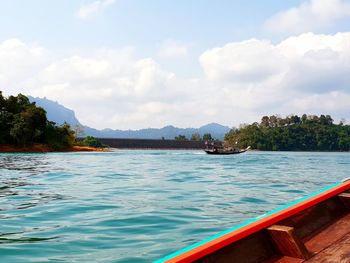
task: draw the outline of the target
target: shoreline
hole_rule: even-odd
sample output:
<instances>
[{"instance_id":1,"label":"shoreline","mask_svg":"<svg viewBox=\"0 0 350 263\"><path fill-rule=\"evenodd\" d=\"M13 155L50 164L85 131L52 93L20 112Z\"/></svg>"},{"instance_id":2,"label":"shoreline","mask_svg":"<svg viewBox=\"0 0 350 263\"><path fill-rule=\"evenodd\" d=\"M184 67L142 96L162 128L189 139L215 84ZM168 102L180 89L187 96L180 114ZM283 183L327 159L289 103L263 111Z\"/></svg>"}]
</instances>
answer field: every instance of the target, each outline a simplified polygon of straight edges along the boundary
<instances>
[{"instance_id":1,"label":"shoreline","mask_svg":"<svg viewBox=\"0 0 350 263\"><path fill-rule=\"evenodd\" d=\"M11 145L0 145L0 153L35 153L66 152L110 152L109 148L97 148L86 146L73 146L73 147L60 150L55 150L51 148L47 145L41 144L34 144L33 146L29 147L18 147Z\"/></svg>"}]
</instances>

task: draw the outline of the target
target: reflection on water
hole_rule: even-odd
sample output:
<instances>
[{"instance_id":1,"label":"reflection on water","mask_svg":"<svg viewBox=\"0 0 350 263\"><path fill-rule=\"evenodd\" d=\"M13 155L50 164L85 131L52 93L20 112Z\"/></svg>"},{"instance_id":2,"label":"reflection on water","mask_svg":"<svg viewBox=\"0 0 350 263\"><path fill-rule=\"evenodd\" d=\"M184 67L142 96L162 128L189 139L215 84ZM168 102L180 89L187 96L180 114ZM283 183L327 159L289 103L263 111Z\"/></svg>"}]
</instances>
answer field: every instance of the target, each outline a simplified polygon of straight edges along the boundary
<instances>
[{"instance_id":1,"label":"reflection on water","mask_svg":"<svg viewBox=\"0 0 350 263\"><path fill-rule=\"evenodd\" d=\"M21 171L25 171L33 175L34 175L51 170L50 164L47 160L47 155L45 154L28 154L24 155L20 154L3 154L0 158L0 169L13 170Z\"/></svg>"},{"instance_id":2,"label":"reflection on water","mask_svg":"<svg viewBox=\"0 0 350 263\"><path fill-rule=\"evenodd\" d=\"M28 237L12 237L13 235L17 235L20 233L2 233L4 234L0 234L0 244L13 243L24 243L41 242L56 239L57 237L46 238ZM7 236L12 236L9 238L5 236Z\"/></svg>"},{"instance_id":3,"label":"reflection on water","mask_svg":"<svg viewBox=\"0 0 350 263\"><path fill-rule=\"evenodd\" d=\"M276 153L252 152L236 156L208 156L199 151L118 151L107 153L0 154L0 262L45 262L49 261L76 262L148 262L228 228L294 200L348 176L350 165L348 153Z\"/></svg>"}]
</instances>

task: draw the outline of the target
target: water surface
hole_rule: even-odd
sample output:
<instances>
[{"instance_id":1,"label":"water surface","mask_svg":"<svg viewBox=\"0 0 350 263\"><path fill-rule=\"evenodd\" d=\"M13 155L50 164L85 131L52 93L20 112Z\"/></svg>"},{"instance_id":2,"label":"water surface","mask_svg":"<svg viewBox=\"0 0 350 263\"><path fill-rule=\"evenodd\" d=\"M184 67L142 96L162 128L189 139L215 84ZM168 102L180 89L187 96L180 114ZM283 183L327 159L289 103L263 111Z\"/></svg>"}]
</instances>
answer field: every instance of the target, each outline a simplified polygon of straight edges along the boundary
<instances>
[{"instance_id":1,"label":"water surface","mask_svg":"<svg viewBox=\"0 0 350 263\"><path fill-rule=\"evenodd\" d=\"M126 150L107 153L59 153L37 154L0 154L0 262L150 262L174 251L194 243L249 219L260 215L277 207L304 196L349 176L350 164L349 153L252 152L231 156L211 156L199 151L133 151Z\"/></svg>"}]
</instances>

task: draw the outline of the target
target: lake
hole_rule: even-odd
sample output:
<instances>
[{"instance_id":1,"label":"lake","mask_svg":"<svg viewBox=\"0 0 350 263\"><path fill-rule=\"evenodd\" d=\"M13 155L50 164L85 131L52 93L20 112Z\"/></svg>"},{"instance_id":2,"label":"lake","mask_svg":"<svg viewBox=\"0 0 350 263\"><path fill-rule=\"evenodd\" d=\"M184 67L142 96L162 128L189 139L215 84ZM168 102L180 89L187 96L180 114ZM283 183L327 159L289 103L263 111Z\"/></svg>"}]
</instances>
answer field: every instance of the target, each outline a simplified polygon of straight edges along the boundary
<instances>
[{"instance_id":1,"label":"lake","mask_svg":"<svg viewBox=\"0 0 350 263\"><path fill-rule=\"evenodd\" d=\"M350 153L271 152L249 152L241 155L221 156L210 156L201 151L124 150L104 153L59 153L37 154L0 154L0 262L150 262L226 229L311 193L349 176L350 164Z\"/></svg>"}]
</instances>

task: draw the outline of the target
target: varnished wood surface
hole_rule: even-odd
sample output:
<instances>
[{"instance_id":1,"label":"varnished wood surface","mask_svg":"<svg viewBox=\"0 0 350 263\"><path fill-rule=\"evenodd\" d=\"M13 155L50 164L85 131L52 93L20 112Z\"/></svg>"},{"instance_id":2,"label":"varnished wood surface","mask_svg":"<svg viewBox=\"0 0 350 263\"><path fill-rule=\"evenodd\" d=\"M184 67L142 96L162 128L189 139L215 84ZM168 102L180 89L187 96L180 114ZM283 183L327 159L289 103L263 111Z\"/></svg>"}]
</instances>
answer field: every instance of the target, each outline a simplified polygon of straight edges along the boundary
<instances>
[{"instance_id":1,"label":"varnished wood surface","mask_svg":"<svg viewBox=\"0 0 350 263\"><path fill-rule=\"evenodd\" d=\"M319 262L326 263L349 263L350 261L350 233L345 236L333 244L316 255L306 262L309 263L321 263Z\"/></svg>"},{"instance_id":2,"label":"varnished wood surface","mask_svg":"<svg viewBox=\"0 0 350 263\"><path fill-rule=\"evenodd\" d=\"M275 252L273 248L272 241L269 236L267 232L263 231L249 236L222 249L215 253L209 255L194 262L197 263L230 263L234 262L245 263L260 262L267 258L273 256Z\"/></svg>"},{"instance_id":3,"label":"varnished wood surface","mask_svg":"<svg viewBox=\"0 0 350 263\"><path fill-rule=\"evenodd\" d=\"M306 260L302 259L286 256L280 257L282 256L277 256L275 257L270 259L263 262L264 263L304 263L305 261Z\"/></svg>"},{"instance_id":4,"label":"varnished wood surface","mask_svg":"<svg viewBox=\"0 0 350 263\"><path fill-rule=\"evenodd\" d=\"M286 256L273 258L263 263L350 263L350 213L343 217L324 228L320 230L320 232L307 241L305 245L309 252L312 253L312 257L308 260L304 260L296 258Z\"/></svg>"},{"instance_id":5,"label":"varnished wood surface","mask_svg":"<svg viewBox=\"0 0 350 263\"><path fill-rule=\"evenodd\" d=\"M308 250L314 254L316 254L336 242L350 232L350 214L347 214L347 215L334 222L330 225L324 229L323 229L311 239L305 243L306 246Z\"/></svg>"},{"instance_id":6,"label":"varnished wood surface","mask_svg":"<svg viewBox=\"0 0 350 263\"><path fill-rule=\"evenodd\" d=\"M294 227L297 236L302 239L309 237L312 237L314 233L333 222L343 215L348 213L348 210L344 203L338 198L340 197L335 196L321 203L309 208L298 214L288 218L278 223L278 224L288 226Z\"/></svg>"},{"instance_id":7,"label":"varnished wood surface","mask_svg":"<svg viewBox=\"0 0 350 263\"><path fill-rule=\"evenodd\" d=\"M269 226L268 230L276 246L281 254L287 256L303 259L307 259L311 257L311 255L307 249L302 241L296 235L293 227L284 226L278 225L274 225L270 227Z\"/></svg>"}]
</instances>

